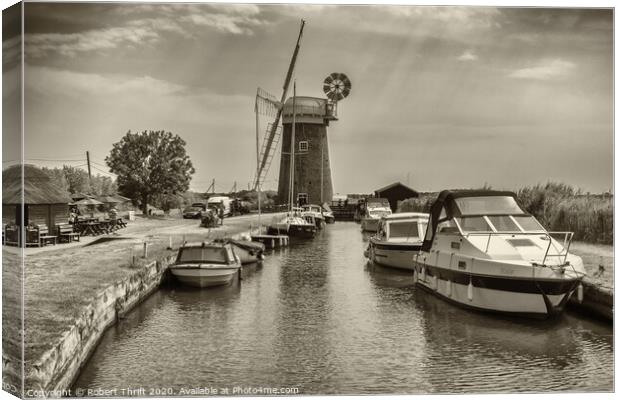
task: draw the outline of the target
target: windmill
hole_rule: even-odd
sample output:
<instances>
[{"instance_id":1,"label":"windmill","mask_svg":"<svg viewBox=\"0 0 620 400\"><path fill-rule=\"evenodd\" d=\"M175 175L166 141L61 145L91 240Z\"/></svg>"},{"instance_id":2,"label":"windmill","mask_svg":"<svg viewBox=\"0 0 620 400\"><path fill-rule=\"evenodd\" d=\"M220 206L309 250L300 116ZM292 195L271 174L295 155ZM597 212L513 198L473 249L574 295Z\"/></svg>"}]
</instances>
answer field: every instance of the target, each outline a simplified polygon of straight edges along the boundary
<instances>
[{"instance_id":1,"label":"windmill","mask_svg":"<svg viewBox=\"0 0 620 400\"><path fill-rule=\"evenodd\" d=\"M323 81L323 89L328 99L304 96L296 96L287 100L282 107L283 136L278 189L278 201L282 204L286 203L311 204L321 204L332 199L333 193L327 135L327 128L330 122L338 119L336 111L337 103L347 97L351 90L351 82L344 73L332 73ZM283 151L290 148L288 152ZM295 160L294 164L291 159Z\"/></svg>"}]
</instances>

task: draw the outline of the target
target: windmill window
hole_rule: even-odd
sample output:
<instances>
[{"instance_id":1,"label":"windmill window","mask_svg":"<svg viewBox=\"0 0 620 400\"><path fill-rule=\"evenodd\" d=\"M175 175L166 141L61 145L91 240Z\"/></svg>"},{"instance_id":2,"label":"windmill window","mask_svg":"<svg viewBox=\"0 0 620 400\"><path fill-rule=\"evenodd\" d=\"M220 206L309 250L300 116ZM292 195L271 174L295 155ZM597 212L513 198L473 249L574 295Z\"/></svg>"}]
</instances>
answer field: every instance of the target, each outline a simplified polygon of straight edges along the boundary
<instances>
[{"instance_id":1,"label":"windmill window","mask_svg":"<svg viewBox=\"0 0 620 400\"><path fill-rule=\"evenodd\" d=\"M307 152L308 150L308 141L300 141L299 144L299 151L302 152Z\"/></svg>"}]
</instances>

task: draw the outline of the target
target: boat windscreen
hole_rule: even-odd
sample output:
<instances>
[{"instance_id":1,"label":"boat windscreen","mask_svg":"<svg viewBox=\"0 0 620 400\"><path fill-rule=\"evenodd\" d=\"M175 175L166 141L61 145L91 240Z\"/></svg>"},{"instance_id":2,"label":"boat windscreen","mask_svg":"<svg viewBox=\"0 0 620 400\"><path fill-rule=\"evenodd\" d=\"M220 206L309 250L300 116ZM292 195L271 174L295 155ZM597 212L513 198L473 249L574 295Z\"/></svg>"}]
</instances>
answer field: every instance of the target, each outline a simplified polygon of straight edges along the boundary
<instances>
[{"instance_id":1,"label":"boat windscreen","mask_svg":"<svg viewBox=\"0 0 620 400\"><path fill-rule=\"evenodd\" d=\"M400 222L389 222L389 232L390 238L402 238L419 237L418 221L404 221Z\"/></svg>"},{"instance_id":2,"label":"boat windscreen","mask_svg":"<svg viewBox=\"0 0 620 400\"><path fill-rule=\"evenodd\" d=\"M496 231L501 232L519 232L520 230L519 228L511 218L510 216L500 216L494 215L496 216L489 216L488 218L493 225Z\"/></svg>"},{"instance_id":3,"label":"boat windscreen","mask_svg":"<svg viewBox=\"0 0 620 400\"><path fill-rule=\"evenodd\" d=\"M463 217L459 218L455 218L459 224L463 232L492 232L491 228L484 218L485 217Z\"/></svg>"},{"instance_id":4,"label":"boat windscreen","mask_svg":"<svg viewBox=\"0 0 620 400\"><path fill-rule=\"evenodd\" d=\"M462 216L471 215L499 215L524 214L512 196L480 196L478 197L463 197L455 199L456 204Z\"/></svg>"},{"instance_id":5,"label":"boat windscreen","mask_svg":"<svg viewBox=\"0 0 620 400\"><path fill-rule=\"evenodd\" d=\"M524 231L529 232L529 231L540 232L540 231L544 232L545 230L535 218L535 217L528 215L521 216L513 216L517 223L522 227Z\"/></svg>"},{"instance_id":6,"label":"boat windscreen","mask_svg":"<svg viewBox=\"0 0 620 400\"><path fill-rule=\"evenodd\" d=\"M369 216L376 218L379 218L390 215L391 213L390 211L381 209L375 210L370 209L368 212Z\"/></svg>"},{"instance_id":7,"label":"boat windscreen","mask_svg":"<svg viewBox=\"0 0 620 400\"><path fill-rule=\"evenodd\" d=\"M189 247L181 250L181 252L178 258L178 262L193 263L219 263L223 264L228 263L227 253L224 247Z\"/></svg>"}]
</instances>

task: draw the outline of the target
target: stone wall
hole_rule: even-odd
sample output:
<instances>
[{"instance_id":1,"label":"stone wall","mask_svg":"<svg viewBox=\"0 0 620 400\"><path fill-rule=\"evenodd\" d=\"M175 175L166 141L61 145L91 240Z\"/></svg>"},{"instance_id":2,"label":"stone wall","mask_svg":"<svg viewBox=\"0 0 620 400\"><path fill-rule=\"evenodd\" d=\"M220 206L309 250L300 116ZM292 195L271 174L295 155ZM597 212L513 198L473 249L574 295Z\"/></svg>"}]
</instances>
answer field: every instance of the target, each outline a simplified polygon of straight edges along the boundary
<instances>
[{"instance_id":1,"label":"stone wall","mask_svg":"<svg viewBox=\"0 0 620 400\"><path fill-rule=\"evenodd\" d=\"M26 374L25 397L58 397L56 393L60 394L64 390L69 389L72 383L96 347L105 330L159 287L166 274L167 268L174 260L174 256L170 256L162 260L153 262L149 264L130 276L111 285L97 295L91 304L85 307L80 316L75 323L53 347L42 355L40 359L33 363L29 368Z\"/></svg>"}]
</instances>

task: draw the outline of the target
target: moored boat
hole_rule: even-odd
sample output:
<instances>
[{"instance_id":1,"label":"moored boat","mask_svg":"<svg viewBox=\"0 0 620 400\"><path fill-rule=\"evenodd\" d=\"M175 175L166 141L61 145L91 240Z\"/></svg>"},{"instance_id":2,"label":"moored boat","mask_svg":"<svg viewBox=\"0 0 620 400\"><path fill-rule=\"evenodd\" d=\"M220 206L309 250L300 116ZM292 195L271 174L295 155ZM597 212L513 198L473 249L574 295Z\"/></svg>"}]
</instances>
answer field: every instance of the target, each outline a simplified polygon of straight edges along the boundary
<instances>
[{"instance_id":1,"label":"moored boat","mask_svg":"<svg viewBox=\"0 0 620 400\"><path fill-rule=\"evenodd\" d=\"M368 198L366 202L363 215L361 219L361 227L362 231L369 232L376 232L378 228L379 222L383 216L393 214L389 205L386 199L378 198Z\"/></svg>"},{"instance_id":2,"label":"moored boat","mask_svg":"<svg viewBox=\"0 0 620 400\"><path fill-rule=\"evenodd\" d=\"M314 222L318 229L322 229L326 224L326 220L322 212L321 206L315 205L304 205L300 208L300 212L303 218L304 217L310 214L313 218Z\"/></svg>"},{"instance_id":3,"label":"moored boat","mask_svg":"<svg viewBox=\"0 0 620 400\"><path fill-rule=\"evenodd\" d=\"M314 222L309 222L298 214L290 212L283 218L274 222L270 225L268 227L267 233L271 235L277 235L284 234L289 236L289 238L312 238L316 235L317 228Z\"/></svg>"},{"instance_id":4,"label":"moored boat","mask_svg":"<svg viewBox=\"0 0 620 400\"><path fill-rule=\"evenodd\" d=\"M259 262L264 259L264 255L265 245L262 243L249 240L240 240L229 238L224 239L216 239L215 243L229 243L233 248L234 252L239 258L242 265Z\"/></svg>"},{"instance_id":5,"label":"moored boat","mask_svg":"<svg viewBox=\"0 0 620 400\"><path fill-rule=\"evenodd\" d=\"M420 253L415 258L414 282L423 288L450 302L477 310L543 318L560 313L575 291L581 301L583 291L581 280L586 275L581 258L569 252L572 232L547 232L534 217L524 212L517 203L515 194L511 192L481 190L477 191L442 191L432 206L427 229ZM564 238L558 241L554 236Z\"/></svg>"},{"instance_id":6,"label":"moored boat","mask_svg":"<svg viewBox=\"0 0 620 400\"><path fill-rule=\"evenodd\" d=\"M370 238L368 247L365 253L366 257L377 264L390 267L410 270L414 270L414 256L420 251L428 220L428 214L422 213L397 213L385 216L379 222L377 233Z\"/></svg>"},{"instance_id":7,"label":"moored boat","mask_svg":"<svg viewBox=\"0 0 620 400\"><path fill-rule=\"evenodd\" d=\"M180 282L187 285L201 288L215 286L226 285L230 283L238 272L241 266L241 262L238 256L236 256L230 244L224 243L207 243L203 242L196 244L185 244L179 249L176 262L170 266L170 270L173 276Z\"/></svg>"}]
</instances>

